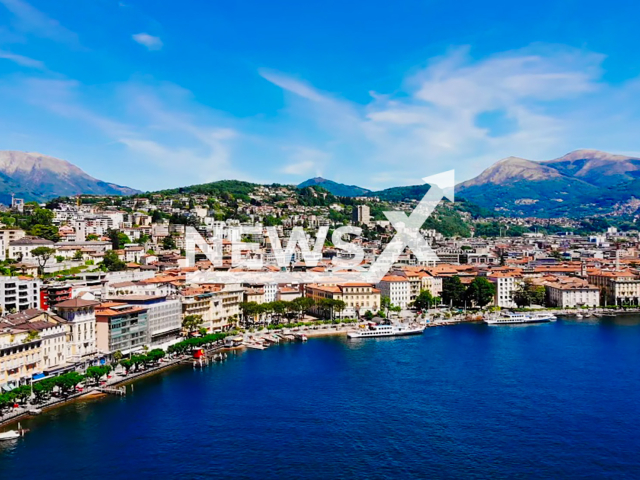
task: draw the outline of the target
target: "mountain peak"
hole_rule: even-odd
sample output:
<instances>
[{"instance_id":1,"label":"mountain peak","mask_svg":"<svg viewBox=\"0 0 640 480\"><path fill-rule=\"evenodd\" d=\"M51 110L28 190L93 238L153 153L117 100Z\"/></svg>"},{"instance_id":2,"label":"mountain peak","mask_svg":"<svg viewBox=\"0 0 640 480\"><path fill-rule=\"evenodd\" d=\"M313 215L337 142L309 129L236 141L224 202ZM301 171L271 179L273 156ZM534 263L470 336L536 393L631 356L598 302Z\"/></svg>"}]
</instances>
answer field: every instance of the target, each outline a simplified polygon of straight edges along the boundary
<instances>
[{"instance_id":1,"label":"mountain peak","mask_svg":"<svg viewBox=\"0 0 640 480\"><path fill-rule=\"evenodd\" d=\"M556 170L537 162L517 157L511 156L502 159L491 166L481 173L478 177L462 183L460 187L468 187L490 183L500 185L525 180L535 181L549 179L556 177L561 176Z\"/></svg>"},{"instance_id":2,"label":"mountain peak","mask_svg":"<svg viewBox=\"0 0 640 480\"><path fill-rule=\"evenodd\" d=\"M638 157L632 157L610 153L594 149L578 149L556 159L549 161L550 162L583 160L586 159L593 160L616 161L626 161L632 159L638 159Z\"/></svg>"},{"instance_id":3,"label":"mountain peak","mask_svg":"<svg viewBox=\"0 0 640 480\"><path fill-rule=\"evenodd\" d=\"M8 151L0 151L0 195L6 204L10 195L13 194L26 200L42 201L60 196L71 196L84 193L91 194L126 195L137 193L134 189L102 181L90 176L78 167L67 161L39 153L7 150Z\"/></svg>"}]
</instances>

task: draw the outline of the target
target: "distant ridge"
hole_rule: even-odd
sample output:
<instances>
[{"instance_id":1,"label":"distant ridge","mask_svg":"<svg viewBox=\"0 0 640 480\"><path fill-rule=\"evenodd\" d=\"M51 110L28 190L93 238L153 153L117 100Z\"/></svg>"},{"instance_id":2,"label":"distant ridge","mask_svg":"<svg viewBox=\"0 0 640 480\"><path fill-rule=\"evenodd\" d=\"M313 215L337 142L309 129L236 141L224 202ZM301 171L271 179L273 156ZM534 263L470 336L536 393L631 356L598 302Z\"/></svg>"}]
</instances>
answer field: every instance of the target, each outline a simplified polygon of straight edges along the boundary
<instances>
[{"instance_id":1,"label":"distant ridge","mask_svg":"<svg viewBox=\"0 0 640 480\"><path fill-rule=\"evenodd\" d=\"M76 166L64 160L34 152L8 151L0 151L0 201L10 204L11 194L29 201L43 201L62 196L71 196L80 194L129 195L140 192L131 188L103 181L92 177Z\"/></svg>"},{"instance_id":2,"label":"distant ridge","mask_svg":"<svg viewBox=\"0 0 640 480\"><path fill-rule=\"evenodd\" d=\"M348 185L336 182L320 177L315 177L299 184L297 188L303 188L313 186L321 186L334 195L346 197L351 197L364 196L371 193L371 191L367 189L353 185Z\"/></svg>"},{"instance_id":3,"label":"distant ridge","mask_svg":"<svg viewBox=\"0 0 640 480\"><path fill-rule=\"evenodd\" d=\"M482 207L514 216L570 216L574 217L602 213L609 213L640 197L640 192L635 187L640 180L640 158L612 154L596 150L583 149L574 151L556 159L538 162L515 157L508 157L495 163L476 177L456 186L456 194Z\"/></svg>"}]
</instances>

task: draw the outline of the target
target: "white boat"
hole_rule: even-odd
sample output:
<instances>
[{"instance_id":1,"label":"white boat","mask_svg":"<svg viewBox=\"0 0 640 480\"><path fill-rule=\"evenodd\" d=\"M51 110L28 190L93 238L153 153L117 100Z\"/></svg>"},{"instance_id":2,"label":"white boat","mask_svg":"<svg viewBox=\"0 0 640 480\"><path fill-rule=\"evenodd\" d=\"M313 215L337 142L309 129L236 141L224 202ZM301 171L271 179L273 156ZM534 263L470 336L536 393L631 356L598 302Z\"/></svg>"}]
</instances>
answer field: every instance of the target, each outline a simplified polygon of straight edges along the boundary
<instances>
[{"instance_id":1,"label":"white boat","mask_svg":"<svg viewBox=\"0 0 640 480\"><path fill-rule=\"evenodd\" d=\"M501 315L489 317L484 319L484 322L490 325L520 324L537 323L542 323L555 321L556 317L552 314L548 313L536 313L532 314L528 313L514 313L508 312Z\"/></svg>"},{"instance_id":2,"label":"white boat","mask_svg":"<svg viewBox=\"0 0 640 480\"><path fill-rule=\"evenodd\" d=\"M7 440L11 440L16 439L24 435L24 431L20 426L20 424L18 424L18 430L11 430L4 432L0 432L0 441Z\"/></svg>"},{"instance_id":3,"label":"white boat","mask_svg":"<svg viewBox=\"0 0 640 480\"><path fill-rule=\"evenodd\" d=\"M423 333L426 327L423 325L386 324L382 325L372 323L366 328L354 331L348 332L348 338L361 338L378 337L399 336L421 334Z\"/></svg>"}]
</instances>

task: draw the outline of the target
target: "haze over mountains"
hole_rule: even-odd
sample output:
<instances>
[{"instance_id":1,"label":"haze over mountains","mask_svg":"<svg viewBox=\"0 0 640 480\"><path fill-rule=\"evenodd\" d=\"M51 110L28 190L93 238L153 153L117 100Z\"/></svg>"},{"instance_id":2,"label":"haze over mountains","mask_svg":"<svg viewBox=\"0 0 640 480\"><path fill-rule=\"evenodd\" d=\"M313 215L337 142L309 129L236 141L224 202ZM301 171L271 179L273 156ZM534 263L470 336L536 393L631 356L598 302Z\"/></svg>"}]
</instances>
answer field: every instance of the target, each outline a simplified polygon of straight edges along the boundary
<instances>
[{"instance_id":1,"label":"haze over mountains","mask_svg":"<svg viewBox=\"0 0 640 480\"><path fill-rule=\"evenodd\" d=\"M12 194L27 201L42 201L61 196L71 196L83 193L91 194L127 195L138 193L137 190L96 179L69 162L49 156L31 152L11 151L0 151L0 202L10 204Z\"/></svg>"}]
</instances>

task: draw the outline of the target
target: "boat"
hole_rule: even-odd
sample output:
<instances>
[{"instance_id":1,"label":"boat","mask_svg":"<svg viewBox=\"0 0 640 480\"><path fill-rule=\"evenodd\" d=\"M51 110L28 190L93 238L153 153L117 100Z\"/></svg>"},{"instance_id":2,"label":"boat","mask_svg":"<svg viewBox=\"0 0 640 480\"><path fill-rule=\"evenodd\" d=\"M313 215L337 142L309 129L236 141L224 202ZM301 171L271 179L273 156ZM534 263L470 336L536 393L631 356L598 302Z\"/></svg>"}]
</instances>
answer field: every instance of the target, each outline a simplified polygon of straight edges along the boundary
<instances>
[{"instance_id":1,"label":"boat","mask_svg":"<svg viewBox=\"0 0 640 480\"><path fill-rule=\"evenodd\" d=\"M11 440L16 439L24 435L24 431L21 427L19 422L18 425L18 430L11 430L4 432L0 432L0 441L7 440Z\"/></svg>"},{"instance_id":2,"label":"boat","mask_svg":"<svg viewBox=\"0 0 640 480\"><path fill-rule=\"evenodd\" d=\"M27 410L27 412L28 414L33 416L38 415L42 413L42 409L33 407Z\"/></svg>"},{"instance_id":3,"label":"boat","mask_svg":"<svg viewBox=\"0 0 640 480\"><path fill-rule=\"evenodd\" d=\"M358 338L381 337L398 336L422 334L426 327L422 325L384 324L379 324L371 323L365 328L347 333L348 338Z\"/></svg>"},{"instance_id":4,"label":"boat","mask_svg":"<svg viewBox=\"0 0 640 480\"><path fill-rule=\"evenodd\" d=\"M532 314L528 313L518 313L506 312L501 315L489 317L484 319L484 322L490 325L520 324L537 323L543 323L555 321L556 317L552 314L548 313L536 313Z\"/></svg>"}]
</instances>

